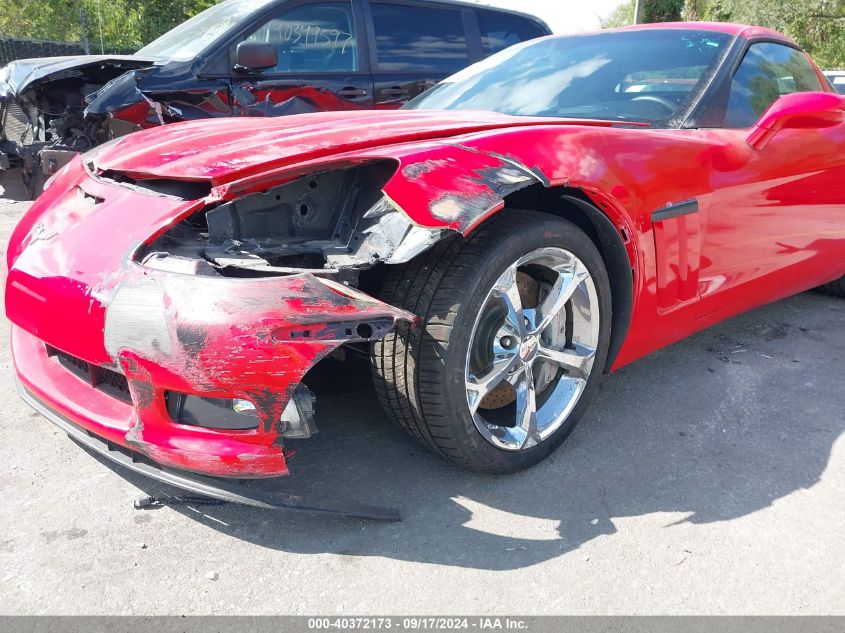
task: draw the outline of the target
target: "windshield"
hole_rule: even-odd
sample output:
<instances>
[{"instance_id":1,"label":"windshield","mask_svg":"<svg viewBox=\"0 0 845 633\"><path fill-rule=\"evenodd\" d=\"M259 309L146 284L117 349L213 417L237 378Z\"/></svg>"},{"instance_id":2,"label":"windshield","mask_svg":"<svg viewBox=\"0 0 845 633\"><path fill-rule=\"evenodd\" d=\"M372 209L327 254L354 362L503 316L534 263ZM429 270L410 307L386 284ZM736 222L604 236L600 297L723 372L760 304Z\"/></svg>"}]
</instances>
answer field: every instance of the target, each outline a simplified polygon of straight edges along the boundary
<instances>
[{"instance_id":1,"label":"windshield","mask_svg":"<svg viewBox=\"0 0 845 633\"><path fill-rule=\"evenodd\" d=\"M211 7L169 31L149 44L137 51L136 56L161 58L185 61L195 58L205 48L229 29L272 0L228 0Z\"/></svg>"},{"instance_id":2,"label":"windshield","mask_svg":"<svg viewBox=\"0 0 845 633\"><path fill-rule=\"evenodd\" d=\"M658 123L669 120L685 111L707 83L733 40L733 36L711 31L676 29L615 31L579 36L545 38L513 46L454 75L406 105L407 109L446 110L485 110L520 116L563 117Z\"/></svg>"}]
</instances>

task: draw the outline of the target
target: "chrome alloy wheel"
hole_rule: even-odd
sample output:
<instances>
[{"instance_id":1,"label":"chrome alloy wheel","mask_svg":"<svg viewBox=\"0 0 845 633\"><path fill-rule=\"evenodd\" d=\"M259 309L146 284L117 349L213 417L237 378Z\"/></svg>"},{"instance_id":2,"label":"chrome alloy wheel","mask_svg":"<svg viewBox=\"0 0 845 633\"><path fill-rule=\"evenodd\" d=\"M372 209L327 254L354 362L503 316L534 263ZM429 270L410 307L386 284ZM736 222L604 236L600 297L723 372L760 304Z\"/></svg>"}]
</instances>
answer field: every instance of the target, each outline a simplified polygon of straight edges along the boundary
<instances>
[{"instance_id":1,"label":"chrome alloy wheel","mask_svg":"<svg viewBox=\"0 0 845 633\"><path fill-rule=\"evenodd\" d=\"M600 324L599 300L594 282L582 261L571 252L558 248L542 248L529 253L510 266L493 285L475 320L467 356L465 377L467 402L476 427L485 439L498 448L513 451L526 450L545 440L563 425L581 397L591 373L599 340Z\"/></svg>"}]
</instances>

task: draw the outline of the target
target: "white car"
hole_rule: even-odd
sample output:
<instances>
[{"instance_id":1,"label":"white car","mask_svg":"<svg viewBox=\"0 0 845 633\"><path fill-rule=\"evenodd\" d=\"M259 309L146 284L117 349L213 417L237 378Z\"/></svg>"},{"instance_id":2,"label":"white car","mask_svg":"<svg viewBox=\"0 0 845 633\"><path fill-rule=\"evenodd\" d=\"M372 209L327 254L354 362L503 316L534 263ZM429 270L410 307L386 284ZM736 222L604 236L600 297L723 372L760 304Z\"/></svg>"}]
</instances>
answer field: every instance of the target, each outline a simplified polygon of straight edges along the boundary
<instances>
[{"instance_id":1,"label":"white car","mask_svg":"<svg viewBox=\"0 0 845 633\"><path fill-rule=\"evenodd\" d=\"M836 91L842 94L845 94L845 70L829 70L823 71L823 73L833 86Z\"/></svg>"}]
</instances>

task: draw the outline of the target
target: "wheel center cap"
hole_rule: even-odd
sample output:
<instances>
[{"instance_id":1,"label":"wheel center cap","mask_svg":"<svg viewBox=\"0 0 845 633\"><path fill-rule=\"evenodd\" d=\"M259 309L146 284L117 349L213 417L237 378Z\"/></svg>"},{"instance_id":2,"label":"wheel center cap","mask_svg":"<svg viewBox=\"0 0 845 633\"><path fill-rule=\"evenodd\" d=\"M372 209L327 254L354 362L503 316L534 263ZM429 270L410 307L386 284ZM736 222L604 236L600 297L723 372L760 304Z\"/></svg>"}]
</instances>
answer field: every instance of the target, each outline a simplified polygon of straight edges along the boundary
<instances>
[{"instance_id":1,"label":"wheel center cap","mask_svg":"<svg viewBox=\"0 0 845 633\"><path fill-rule=\"evenodd\" d=\"M520 358L525 362L532 360L536 355L538 348L538 341L536 337L527 337L520 345L519 350Z\"/></svg>"}]
</instances>

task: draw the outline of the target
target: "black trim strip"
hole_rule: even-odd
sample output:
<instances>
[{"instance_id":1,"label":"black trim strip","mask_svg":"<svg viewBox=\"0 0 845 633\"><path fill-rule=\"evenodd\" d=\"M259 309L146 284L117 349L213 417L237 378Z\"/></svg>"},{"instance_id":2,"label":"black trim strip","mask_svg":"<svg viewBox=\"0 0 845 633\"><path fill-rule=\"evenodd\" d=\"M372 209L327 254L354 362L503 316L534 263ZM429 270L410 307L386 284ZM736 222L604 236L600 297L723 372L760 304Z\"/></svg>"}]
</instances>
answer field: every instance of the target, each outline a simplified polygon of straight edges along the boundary
<instances>
[{"instance_id":1,"label":"black trim strip","mask_svg":"<svg viewBox=\"0 0 845 633\"><path fill-rule=\"evenodd\" d=\"M652 222L664 221L686 215L698 213L699 209L698 203L696 199L693 199L676 203L652 212Z\"/></svg>"},{"instance_id":2,"label":"black trim strip","mask_svg":"<svg viewBox=\"0 0 845 633\"><path fill-rule=\"evenodd\" d=\"M19 394L26 403L57 426L76 442L102 456L126 468L167 484L211 498L274 510L284 509L317 512L357 518L391 522L401 521L398 510L364 504L353 501L332 501L310 502L306 498L295 495L254 489L235 481L164 468L137 453L124 449L120 450L100 437L93 435L47 406L24 387L20 382L16 381Z\"/></svg>"}]
</instances>

